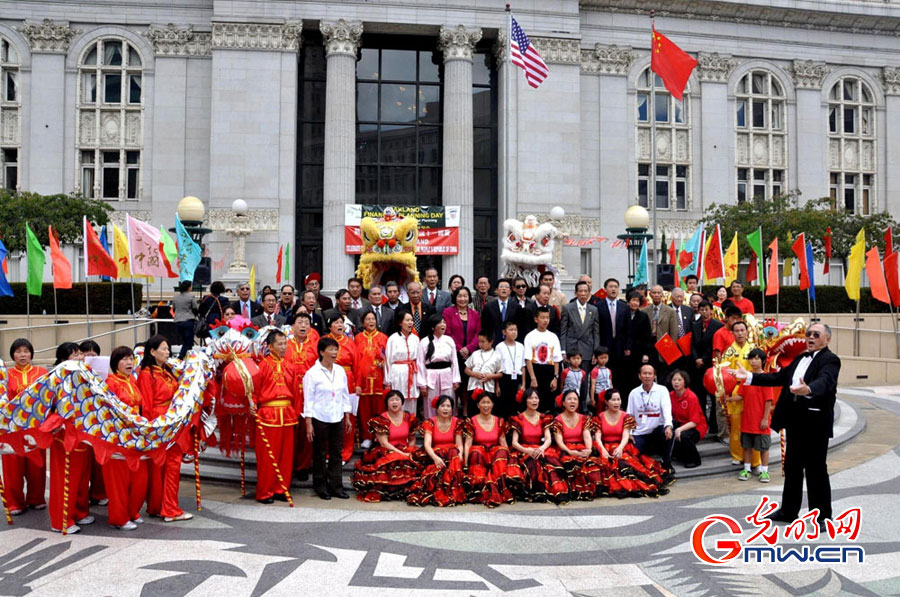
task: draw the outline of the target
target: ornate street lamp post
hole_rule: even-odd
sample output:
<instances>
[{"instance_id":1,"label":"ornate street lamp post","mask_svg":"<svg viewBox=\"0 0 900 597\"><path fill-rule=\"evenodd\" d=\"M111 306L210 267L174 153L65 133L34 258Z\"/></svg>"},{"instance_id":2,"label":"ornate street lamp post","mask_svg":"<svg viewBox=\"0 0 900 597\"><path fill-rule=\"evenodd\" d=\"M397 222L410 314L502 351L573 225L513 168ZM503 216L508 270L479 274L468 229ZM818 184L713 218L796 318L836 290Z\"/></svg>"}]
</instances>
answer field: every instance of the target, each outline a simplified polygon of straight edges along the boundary
<instances>
[{"instance_id":1,"label":"ornate street lamp post","mask_svg":"<svg viewBox=\"0 0 900 597\"><path fill-rule=\"evenodd\" d=\"M649 215L647 210L639 205L633 205L626 210L624 218L626 227L626 232L617 236L618 239L625 241L629 255L628 264L629 269L627 290L632 290L639 255L644 244L653 239L653 235L647 232L649 224ZM655 268L655 255L652 263Z\"/></svg>"}]
</instances>

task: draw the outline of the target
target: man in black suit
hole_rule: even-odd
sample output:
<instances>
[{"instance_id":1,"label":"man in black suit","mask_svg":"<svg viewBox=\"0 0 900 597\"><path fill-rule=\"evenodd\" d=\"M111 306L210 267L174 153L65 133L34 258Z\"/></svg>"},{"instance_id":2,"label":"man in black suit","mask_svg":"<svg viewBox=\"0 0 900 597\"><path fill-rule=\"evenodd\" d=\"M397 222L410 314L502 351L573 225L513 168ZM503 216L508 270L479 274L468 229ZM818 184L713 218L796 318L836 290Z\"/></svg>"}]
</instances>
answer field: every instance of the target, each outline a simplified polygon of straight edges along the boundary
<instances>
[{"instance_id":1,"label":"man in black suit","mask_svg":"<svg viewBox=\"0 0 900 597\"><path fill-rule=\"evenodd\" d=\"M577 283L584 282L588 283L588 289L589 295L588 302L599 310L603 307L603 300L594 295L593 292L592 278L587 275L580 275ZM569 301L570 304L577 300L577 296Z\"/></svg>"},{"instance_id":2,"label":"man in black suit","mask_svg":"<svg viewBox=\"0 0 900 597\"><path fill-rule=\"evenodd\" d=\"M558 336L560 335L560 316L559 309L550 303L552 292L552 288L542 283L538 288L538 292L534 295L533 300L521 314L518 324L518 328L521 337L536 328L536 320L538 308L544 306L548 307L550 314L550 322L547 329Z\"/></svg>"},{"instance_id":3,"label":"man in black suit","mask_svg":"<svg viewBox=\"0 0 900 597\"><path fill-rule=\"evenodd\" d=\"M302 293L301 298L302 308L310 315L311 321L311 327L317 331L320 336L326 334L324 317L321 310L318 305L317 295L312 291L307 290ZM299 311L301 306L297 306L294 311Z\"/></svg>"},{"instance_id":4,"label":"man in black suit","mask_svg":"<svg viewBox=\"0 0 900 597\"><path fill-rule=\"evenodd\" d=\"M482 330L487 332L495 345L503 342L503 326L506 321L515 321L521 331L520 316L524 311L516 300L511 299L512 282L506 278L497 281L496 293L497 299L486 303L481 314L481 322ZM524 333L520 332L520 337L524 338Z\"/></svg>"},{"instance_id":5,"label":"man in black suit","mask_svg":"<svg viewBox=\"0 0 900 597\"><path fill-rule=\"evenodd\" d=\"M263 313L251 319L251 323L258 328L261 328L270 325L281 327L286 322L284 316L277 314L276 310L278 305L278 300L275 292L270 290L264 294L262 298L263 306Z\"/></svg>"},{"instance_id":6,"label":"man in black suit","mask_svg":"<svg viewBox=\"0 0 900 597\"><path fill-rule=\"evenodd\" d=\"M772 419L772 430L786 429L785 478L781 507L768 517L776 521L793 522L798 516L802 501L804 473L806 477L809 510L819 509L818 520L820 531L825 531L825 520L832 517L831 490L826 461L829 440L833 435L834 406L841 359L827 348L831 337L831 329L827 324L815 323L806 330L807 352L797 356L791 364L774 373L752 374L741 368L734 372L737 378L747 384L782 388Z\"/></svg>"},{"instance_id":7,"label":"man in black suit","mask_svg":"<svg viewBox=\"0 0 900 597\"><path fill-rule=\"evenodd\" d=\"M251 319L256 316L262 314L262 306L255 301L251 300L250 296L251 290L248 282L242 282L237 289L238 299L230 304L237 315L241 315L247 319Z\"/></svg>"},{"instance_id":8,"label":"man in black suit","mask_svg":"<svg viewBox=\"0 0 900 597\"><path fill-rule=\"evenodd\" d=\"M422 338L430 333L427 323L428 318L435 312L430 304L426 303L422 300L423 296L423 290L422 285L417 282L410 282L407 286L408 303L401 303L394 313L397 321L402 320L403 312L408 312L413 315L413 320L414 330L417 335Z\"/></svg>"},{"instance_id":9,"label":"man in black suit","mask_svg":"<svg viewBox=\"0 0 900 597\"><path fill-rule=\"evenodd\" d=\"M712 305L709 301L704 299L699 305L700 319L692 323L692 357L696 374L692 376L693 390L698 397L709 426L709 436L714 437L719 433L714 399L707 392L703 384L703 378L707 370L713 365L713 339L716 332L723 327L723 323L713 318L713 310Z\"/></svg>"},{"instance_id":10,"label":"man in black suit","mask_svg":"<svg viewBox=\"0 0 900 597\"><path fill-rule=\"evenodd\" d=\"M598 311L600 330L600 345L606 347L609 352L608 368L612 371L614 383L619 379L624 379L619 375L624 375L625 351L630 349L631 345L630 337L628 333L629 309L626 303L618 299L620 285L618 279L610 278L603 283L607 298L599 302Z\"/></svg>"}]
</instances>

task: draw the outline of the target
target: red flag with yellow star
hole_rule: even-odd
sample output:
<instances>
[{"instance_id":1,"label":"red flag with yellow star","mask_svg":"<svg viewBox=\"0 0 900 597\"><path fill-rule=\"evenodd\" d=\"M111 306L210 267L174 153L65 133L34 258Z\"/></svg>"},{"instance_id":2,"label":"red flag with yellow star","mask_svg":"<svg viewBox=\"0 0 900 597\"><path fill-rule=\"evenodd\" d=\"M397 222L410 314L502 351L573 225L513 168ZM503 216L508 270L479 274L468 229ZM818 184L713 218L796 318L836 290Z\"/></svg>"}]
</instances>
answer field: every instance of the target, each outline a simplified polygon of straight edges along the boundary
<instances>
[{"instance_id":1,"label":"red flag with yellow star","mask_svg":"<svg viewBox=\"0 0 900 597\"><path fill-rule=\"evenodd\" d=\"M660 76L667 90L678 100L682 99L684 89L692 71L698 64L697 60L692 57L663 35L657 32L654 27L652 31L651 51L651 70Z\"/></svg>"}]
</instances>

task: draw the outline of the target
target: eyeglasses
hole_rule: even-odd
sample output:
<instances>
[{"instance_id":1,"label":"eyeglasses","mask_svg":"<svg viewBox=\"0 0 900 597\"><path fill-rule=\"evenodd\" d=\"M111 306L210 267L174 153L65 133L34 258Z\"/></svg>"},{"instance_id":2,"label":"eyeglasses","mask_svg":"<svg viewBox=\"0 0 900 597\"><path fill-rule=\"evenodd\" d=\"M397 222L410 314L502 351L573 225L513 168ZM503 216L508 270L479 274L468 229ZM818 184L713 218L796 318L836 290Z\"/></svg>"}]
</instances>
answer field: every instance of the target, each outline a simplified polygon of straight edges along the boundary
<instances>
[{"instance_id":1,"label":"eyeglasses","mask_svg":"<svg viewBox=\"0 0 900 597\"><path fill-rule=\"evenodd\" d=\"M807 338L811 338L818 339L821 337L821 333L818 331L807 331L806 334L805 334Z\"/></svg>"},{"instance_id":2,"label":"eyeglasses","mask_svg":"<svg viewBox=\"0 0 900 597\"><path fill-rule=\"evenodd\" d=\"M526 285L518 284L514 287L517 289L524 289L528 287Z\"/></svg>"}]
</instances>

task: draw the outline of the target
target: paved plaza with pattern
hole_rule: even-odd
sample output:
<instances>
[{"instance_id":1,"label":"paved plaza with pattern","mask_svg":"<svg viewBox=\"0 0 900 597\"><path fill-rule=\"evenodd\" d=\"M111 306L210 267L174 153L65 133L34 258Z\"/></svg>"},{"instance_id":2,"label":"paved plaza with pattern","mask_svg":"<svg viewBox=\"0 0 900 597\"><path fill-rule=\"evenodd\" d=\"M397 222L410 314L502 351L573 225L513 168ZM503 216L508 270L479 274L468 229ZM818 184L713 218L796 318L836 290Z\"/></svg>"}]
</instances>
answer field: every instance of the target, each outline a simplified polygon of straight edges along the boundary
<instances>
[{"instance_id":1,"label":"paved plaza with pattern","mask_svg":"<svg viewBox=\"0 0 900 597\"><path fill-rule=\"evenodd\" d=\"M690 535L694 526L709 514L724 514L741 521L753 512L763 496L780 500L782 476L773 465L773 483L739 482L734 474L682 479L673 486L669 495L656 499L605 499L563 505L519 504L488 510L480 506L418 509L401 504L362 504L354 500L322 502L305 489L296 492L294 509L282 504L262 507L232 484L203 484L203 510L188 523L166 524L151 518L135 532L118 532L105 524L105 508L94 507L97 523L69 538L49 532L46 512L30 512L15 519L15 525L0 527L0 595L142 596L235 595L490 595L507 593L524 597L560 595L900 595L900 518L897 514L900 474L900 387L888 388L842 388L838 394L866 424L861 434L829 453L835 515L856 506L862 510L862 525L856 544L865 550L864 563L825 564L812 562L744 563L741 557L722 565L703 564L691 552ZM193 485L182 482L182 506L193 506ZM805 544L851 544L840 536L834 541ZM726 536L710 533L705 546ZM751 526L744 521L745 541Z\"/></svg>"}]
</instances>

